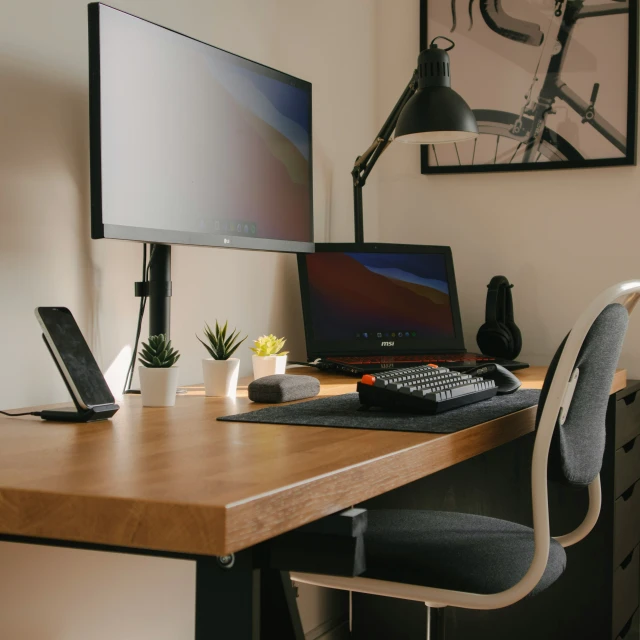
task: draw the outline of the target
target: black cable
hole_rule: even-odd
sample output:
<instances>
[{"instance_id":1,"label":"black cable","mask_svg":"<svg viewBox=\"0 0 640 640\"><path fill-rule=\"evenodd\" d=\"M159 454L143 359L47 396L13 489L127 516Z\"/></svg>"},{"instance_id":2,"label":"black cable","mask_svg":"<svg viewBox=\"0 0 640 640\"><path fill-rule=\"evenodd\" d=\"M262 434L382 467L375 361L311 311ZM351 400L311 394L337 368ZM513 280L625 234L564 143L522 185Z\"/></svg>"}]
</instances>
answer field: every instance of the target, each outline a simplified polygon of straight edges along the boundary
<instances>
[{"instance_id":1,"label":"black cable","mask_svg":"<svg viewBox=\"0 0 640 640\"><path fill-rule=\"evenodd\" d=\"M144 315L146 308L147 296L142 296L140 302L139 314L137 324L135 341L131 359L127 373L123 390L123 394L139 394L140 390L132 390L130 386L132 382L137 356L138 347L140 339ZM155 253L155 246L151 247L149 261L147 264L147 246L145 242L143 246L143 264L142 283L148 283L150 269Z\"/></svg>"},{"instance_id":2,"label":"black cable","mask_svg":"<svg viewBox=\"0 0 640 640\"><path fill-rule=\"evenodd\" d=\"M451 50L455 47L455 42L449 38L444 36L438 36L434 37L430 44L430 47L432 47L434 43L438 40L444 40L450 43L450 46L443 49L443 50L447 52Z\"/></svg>"},{"instance_id":3,"label":"black cable","mask_svg":"<svg viewBox=\"0 0 640 640\"><path fill-rule=\"evenodd\" d=\"M135 339L134 346L125 384L124 394L139 394L140 390L133 390L130 386L132 382L140 337L144 315L146 308L147 296L141 296L140 306ZM143 275L142 282L147 283L149 279L149 272L154 253L155 248L151 248L149 262L147 263L146 258L147 248L145 243L143 251Z\"/></svg>"},{"instance_id":4,"label":"black cable","mask_svg":"<svg viewBox=\"0 0 640 640\"><path fill-rule=\"evenodd\" d=\"M137 347L134 347L128 369L127 371L123 388L123 395L131 392L130 385L132 380L132 376L135 365L135 361L137 353ZM136 335L136 344L137 346L138 335L142 322L145 305L145 297L141 296L140 301ZM145 282L146 270L146 265L147 261L146 257L147 253L147 246L145 242L143 245L142 282Z\"/></svg>"},{"instance_id":5,"label":"black cable","mask_svg":"<svg viewBox=\"0 0 640 640\"><path fill-rule=\"evenodd\" d=\"M6 412L4 411L0 411L0 415L1 414L11 417L16 417L29 415L32 416L41 416L41 412L36 412L38 411L33 412L11 413Z\"/></svg>"}]
</instances>

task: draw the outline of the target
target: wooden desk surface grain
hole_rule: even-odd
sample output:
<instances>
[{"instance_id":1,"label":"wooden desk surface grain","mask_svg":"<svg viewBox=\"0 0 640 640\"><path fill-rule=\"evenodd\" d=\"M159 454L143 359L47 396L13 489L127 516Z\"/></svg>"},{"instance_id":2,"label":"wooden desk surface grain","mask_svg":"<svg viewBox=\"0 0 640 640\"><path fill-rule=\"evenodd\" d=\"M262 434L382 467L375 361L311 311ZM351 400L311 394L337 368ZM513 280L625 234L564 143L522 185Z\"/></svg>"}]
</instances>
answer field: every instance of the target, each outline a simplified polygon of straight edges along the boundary
<instances>
[{"instance_id":1,"label":"wooden desk surface grain","mask_svg":"<svg viewBox=\"0 0 640 640\"><path fill-rule=\"evenodd\" d=\"M143 408L139 396L128 396L112 421L81 425L44 422L34 417L0 418L0 533L184 553L221 555L239 550L472 457L532 431L535 407L453 434L407 433L314 427L218 422L215 417L261 408L247 400L245 382L235 400L204 397L202 388L195 388L187 395L178 397L174 408ZM355 379L313 372L321 379L323 396L355 391ZM545 368L532 368L519 373L527 387L540 387ZM617 372L613 392L626 386L626 372ZM306 368L291 371L309 374Z\"/></svg>"}]
</instances>

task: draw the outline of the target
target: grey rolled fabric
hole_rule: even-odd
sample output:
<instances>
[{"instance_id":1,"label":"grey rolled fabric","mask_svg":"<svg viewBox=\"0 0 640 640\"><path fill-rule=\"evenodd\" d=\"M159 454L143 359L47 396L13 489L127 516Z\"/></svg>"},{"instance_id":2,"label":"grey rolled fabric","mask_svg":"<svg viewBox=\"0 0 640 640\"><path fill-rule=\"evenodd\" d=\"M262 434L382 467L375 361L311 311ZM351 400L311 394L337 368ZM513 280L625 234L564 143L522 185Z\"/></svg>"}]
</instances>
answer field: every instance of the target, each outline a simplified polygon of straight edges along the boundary
<instances>
[{"instance_id":1,"label":"grey rolled fabric","mask_svg":"<svg viewBox=\"0 0 640 640\"><path fill-rule=\"evenodd\" d=\"M275 374L277 375L266 376L253 381L248 387L248 395L250 400L259 403L281 403L313 397L318 395L320 390L320 383L315 377L299 375Z\"/></svg>"}]
</instances>

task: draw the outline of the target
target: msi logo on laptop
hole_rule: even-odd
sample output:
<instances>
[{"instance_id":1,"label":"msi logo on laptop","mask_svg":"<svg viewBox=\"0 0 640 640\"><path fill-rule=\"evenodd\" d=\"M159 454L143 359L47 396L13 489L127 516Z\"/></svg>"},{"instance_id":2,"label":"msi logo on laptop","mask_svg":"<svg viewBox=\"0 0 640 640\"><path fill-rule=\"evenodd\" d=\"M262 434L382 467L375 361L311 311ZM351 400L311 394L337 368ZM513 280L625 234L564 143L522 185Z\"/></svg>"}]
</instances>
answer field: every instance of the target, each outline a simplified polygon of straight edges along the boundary
<instances>
[{"instance_id":1,"label":"msi logo on laptop","mask_svg":"<svg viewBox=\"0 0 640 640\"><path fill-rule=\"evenodd\" d=\"M386 342L382 342L381 345L383 347L392 347L394 346L394 342L393 341L390 341Z\"/></svg>"}]
</instances>

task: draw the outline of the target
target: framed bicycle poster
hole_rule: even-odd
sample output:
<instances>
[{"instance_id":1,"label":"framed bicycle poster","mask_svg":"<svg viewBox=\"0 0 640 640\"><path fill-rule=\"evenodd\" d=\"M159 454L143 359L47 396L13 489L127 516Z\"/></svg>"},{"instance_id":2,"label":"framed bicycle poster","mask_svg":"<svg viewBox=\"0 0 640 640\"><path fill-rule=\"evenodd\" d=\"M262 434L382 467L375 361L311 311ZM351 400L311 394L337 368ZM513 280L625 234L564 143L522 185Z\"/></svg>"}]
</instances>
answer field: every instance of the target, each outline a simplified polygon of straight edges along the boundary
<instances>
[{"instance_id":1,"label":"framed bicycle poster","mask_svg":"<svg viewBox=\"0 0 640 640\"><path fill-rule=\"evenodd\" d=\"M454 173L633 165L636 161L638 36L638 0L421 0L421 50L437 35L445 35L456 42L451 52L452 88L464 98L475 113L480 134L477 139L455 144L423 146L421 152L422 173Z\"/></svg>"}]
</instances>

